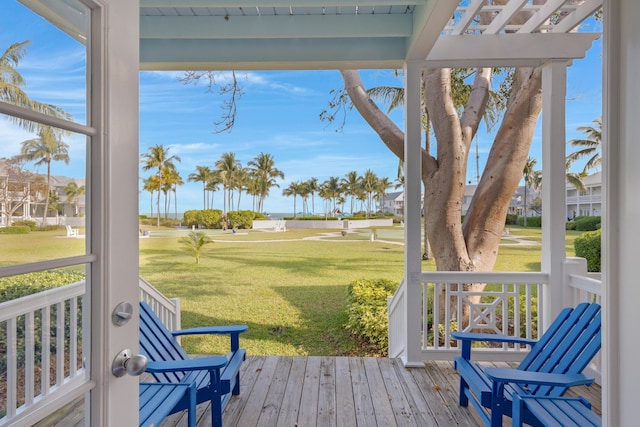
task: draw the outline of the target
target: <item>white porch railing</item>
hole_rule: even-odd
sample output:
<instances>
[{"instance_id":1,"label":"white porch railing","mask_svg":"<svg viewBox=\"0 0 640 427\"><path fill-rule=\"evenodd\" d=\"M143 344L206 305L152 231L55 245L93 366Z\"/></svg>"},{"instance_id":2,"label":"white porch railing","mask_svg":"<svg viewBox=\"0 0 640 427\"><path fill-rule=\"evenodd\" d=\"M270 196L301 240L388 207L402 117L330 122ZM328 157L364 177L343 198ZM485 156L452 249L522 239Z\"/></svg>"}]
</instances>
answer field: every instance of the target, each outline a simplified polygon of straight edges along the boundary
<instances>
[{"instance_id":1,"label":"white porch railing","mask_svg":"<svg viewBox=\"0 0 640 427\"><path fill-rule=\"evenodd\" d=\"M0 404L0 426L20 424L30 425L52 411L81 396L93 387L84 365L87 349L83 348L83 334L89 329L83 326L82 305L86 283L82 281L17 299L0 303L0 329L5 335L0 341L0 348L5 344L0 360L2 370L6 372L5 381L0 380L0 394L7 396ZM143 279L139 277L140 299L147 302L170 330L180 329L180 308L179 299L168 299Z\"/></svg>"},{"instance_id":2,"label":"white porch railing","mask_svg":"<svg viewBox=\"0 0 640 427\"><path fill-rule=\"evenodd\" d=\"M459 355L457 341L451 339L451 331L483 330L489 332L536 339L542 334L542 321L544 308L542 295L550 281L548 274L542 273L421 272L412 283L404 278L394 296L388 299L389 343L389 357L400 357L407 365L417 365L423 360L447 360ZM574 306L582 302L600 302L602 292L600 281L588 276L585 259L569 257L565 263L564 300L561 306ZM504 344L498 347L474 348L474 359L492 361L520 361L529 350L527 346L516 346ZM482 293L465 290L463 284L486 282L487 286ZM596 357L588 370L599 382L600 372L600 359ZM416 330L415 325L409 322L420 322L419 330L422 334L410 337L408 331ZM421 304L411 302L421 300Z\"/></svg>"},{"instance_id":3,"label":"white porch railing","mask_svg":"<svg viewBox=\"0 0 640 427\"><path fill-rule=\"evenodd\" d=\"M181 325L180 308L180 302L179 298L170 299L163 295L163 294L141 277L139 277L140 301L143 301L147 303L167 328L171 331L180 329Z\"/></svg>"},{"instance_id":4,"label":"white porch railing","mask_svg":"<svg viewBox=\"0 0 640 427\"><path fill-rule=\"evenodd\" d=\"M82 324L82 300L85 293L85 282L83 281L9 301L0 304L0 323L6 335L6 348L3 361L6 365L6 389L0 421L1 426L20 422L28 425L30 419L38 419L39 415L47 412L51 405L58 404L63 400L79 397L93 387L83 366L84 354L82 334L86 331Z\"/></svg>"}]
</instances>

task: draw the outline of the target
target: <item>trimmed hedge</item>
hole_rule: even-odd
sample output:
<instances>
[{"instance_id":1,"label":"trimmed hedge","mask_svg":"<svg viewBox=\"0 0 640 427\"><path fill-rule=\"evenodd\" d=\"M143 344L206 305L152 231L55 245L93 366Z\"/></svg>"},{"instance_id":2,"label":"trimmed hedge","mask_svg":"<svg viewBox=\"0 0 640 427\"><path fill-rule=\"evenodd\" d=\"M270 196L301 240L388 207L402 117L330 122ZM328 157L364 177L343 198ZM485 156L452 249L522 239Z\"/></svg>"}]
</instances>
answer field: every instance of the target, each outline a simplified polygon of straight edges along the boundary
<instances>
[{"instance_id":1,"label":"trimmed hedge","mask_svg":"<svg viewBox=\"0 0 640 427\"><path fill-rule=\"evenodd\" d=\"M589 272L601 272L601 230L584 232L582 235L574 240L574 245L576 256L585 258L587 261L587 268Z\"/></svg>"},{"instance_id":2,"label":"trimmed hedge","mask_svg":"<svg viewBox=\"0 0 640 427\"><path fill-rule=\"evenodd\" d=\"M506 217L505 221L505 225L517 225L518 215L516 214L507 214Z\"/></svg>"},{"instance_id":3,"label":"trimmed hedge","mask_svg":"<svg viewBox=\"0 0 640 427\"><path fill-rule=\"evenodd\" d=\"M13 226L1 227L0 230L0 234L27 234L31 232L31 228L29 226L23 225L11 225Z\"/></svg>"},{"instance_id":4,"label":"trimmed hedge","mask_svg":"<svg viewBox=\"0 0 640 427\"><path fill-rule=\"evenodd\" d=\"M356 279L348 286L347 309L347 318L346 329L377 347L382 355L386 355L388 351L388 330L387 297L393 295L399 283L384 279Z\"/></svg>"},{"instance_id":5,"label":"trimmed hedge","mask_svg":"<svg viewBox=\"0 0 640 427\"><path fill-rule=\"evenodd\" d=\"M24 220L26 221L14 221L12 224L12 226L27 226L29 227L31 231L33 231L37 230L37 223L34 221L30 221Z\"/></svg>"},{"instance_id":6,"label":"trimmed hedge","mask_svg":"<svg viewBox=\"0 0 640 427\"><path fill-rule=\"evenodd\" d=\"M567 221L565 225L565 230L576 230L576 225L575 221Z\"/></svg>"},{"instance_id":7,"label":"trimmed hedge","mask_svg":"<svg viewBox=\"0 0 640 427\"><path fill-rule=\"evenodd\" d=\"M582 231L593 231L597 230L601 228L601 216L585 216L583 217L578 217L574 219L576 226L575 230Z\"/></svg>"},{"instance_id":8,"label":"trimmed hedge","mask_svg":"<svg viewBox=\"0 0 640 427\"><path fill-rule=\"evenodd\" d=\"M253 224L253 220L256 219L256 215L259 215L263 217L262 214L257 214L250 210L242 210L238 211L233 211L227 212L227 220L229 228L244 229L251 229Z\"/></svg>"},{"instance_id":9,"label":"trimmed hedge","mask_svg":"<svg viewBox=\"0 0 640 427\"><path fill-rule=\"evenodd\" d=\"M216 209L209 209L205 210L190 210L184 212L183 222L187 227L191 227L211 229L221 229L222 227L223 219L222 210Z\"/></svg>"},{"instance_id":10,"label":"trimmed hedge","mask_svg":"<svg viewBox=\"0 0 640 427\"><path fill-rule=\"evenodd\" d=\"M542 218L541 216L530 216L532 217L527 217L527 227L530 227L541 228ZM517 220L517 224L521 226L524 226L524 217L519 217Z\"/></svg>"}]
</instances>

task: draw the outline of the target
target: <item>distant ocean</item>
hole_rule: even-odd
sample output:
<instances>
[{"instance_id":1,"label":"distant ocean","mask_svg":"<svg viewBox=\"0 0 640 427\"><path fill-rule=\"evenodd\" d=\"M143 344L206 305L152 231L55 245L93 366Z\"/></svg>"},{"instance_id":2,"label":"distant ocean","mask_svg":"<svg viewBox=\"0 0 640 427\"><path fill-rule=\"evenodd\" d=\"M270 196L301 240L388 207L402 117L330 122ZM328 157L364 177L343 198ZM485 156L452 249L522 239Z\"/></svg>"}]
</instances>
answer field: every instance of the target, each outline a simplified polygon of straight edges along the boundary
<instances>
[{"instance_id":1,"label":"distant ocean","mask_svg":"<svg viewBox=\"0 0 640 427\"><path fill-rule=\"evenodd\" d=\"M277 212L279 213L266 212L264 215L271 219L281 219L295 216L292 213L285 213ZM177 213L177 217L175 213L169 213L169 218L183 220L184 213ZM153 218L157 216L157 213L152 214L150 213L140 213L140 215L144 215L150 218ZM160 215L164 218L164 213Z\"/></svg>"}]
</instances>

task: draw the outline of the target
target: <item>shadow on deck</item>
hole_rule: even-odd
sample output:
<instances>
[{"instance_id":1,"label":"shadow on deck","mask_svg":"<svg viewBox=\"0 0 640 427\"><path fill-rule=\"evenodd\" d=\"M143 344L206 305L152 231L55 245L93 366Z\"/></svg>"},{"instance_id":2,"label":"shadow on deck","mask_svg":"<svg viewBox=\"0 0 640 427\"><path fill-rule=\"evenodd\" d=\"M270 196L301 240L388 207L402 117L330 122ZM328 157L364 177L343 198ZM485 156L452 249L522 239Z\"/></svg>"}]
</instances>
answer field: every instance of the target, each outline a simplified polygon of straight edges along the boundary
<instances>
[{"instance_id":1,"label":"shadow on deck","mask_svg":"<svg viewBox=\"0 0 640 427\"><path fill-rule=\"evenodd\" d=\"M481 426L481 421L473 409L460 407L457 402L459 377L449 361L425 361L425 368L404 368L399 360L383 358L252 356L243 364L241 375L241 393L230 400L223 414L224 427L281 426L285 427L366 426ZM601 408L600 386L574 388L571 394L578 393L592 402L594 411L600 414ZM210 426L210 409L208 404L200 404L197 409L198 427ZM185 414L176 414L162 423L161 427L187 426ZM510 419L505 417L505 426L511 426ZM505 363L497 363L492 366L506 367Z\"/></svg>"}]
</instances>

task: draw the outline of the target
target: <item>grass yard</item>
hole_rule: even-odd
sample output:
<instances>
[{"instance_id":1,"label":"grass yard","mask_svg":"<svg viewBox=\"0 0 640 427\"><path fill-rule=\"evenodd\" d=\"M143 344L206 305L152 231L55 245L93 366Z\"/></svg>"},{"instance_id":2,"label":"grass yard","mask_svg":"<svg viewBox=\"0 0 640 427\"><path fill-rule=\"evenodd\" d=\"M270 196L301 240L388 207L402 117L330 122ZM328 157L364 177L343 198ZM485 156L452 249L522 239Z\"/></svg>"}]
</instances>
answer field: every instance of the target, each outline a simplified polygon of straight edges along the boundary
<instances>
[{"instance_id":1,"label":"grass yard","mask_svg":"<svg viewBox=\"0 0 640 427\"><path fill-rule=\"evenodd\" d=\"M384 278L399 282L403 275L403 229L397 226L376 228L377 240L372 243L370 229L355 230L342 237L339 230L310 230L290 229L286 232L238 231L206 230L215 243L205 246L199 265L178 243L178 239L189 231L149 228L150 238L140 239L140 274L169 297L180 297L183 327L223 324L247 323L250 330L242 336L242 344L253 355L368 355L370 350L344 330L346 294L349 283L358 278ZM63 230L17 235L0 235L0 265L9 265L83 254L86 240L62 237L67 233ZM510 227L510 235L503 236L495 271L540 271L541 229ZM197 338L183 338L183 343L190 353L221 353L228 343L202 336ZM567 256L574 256L573 241L581 232L567 231ZM423 261L423 270L435 270L434 261Z\"/></svg>"}]
</instances>

